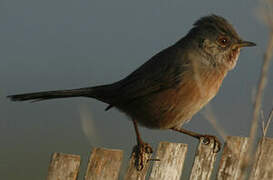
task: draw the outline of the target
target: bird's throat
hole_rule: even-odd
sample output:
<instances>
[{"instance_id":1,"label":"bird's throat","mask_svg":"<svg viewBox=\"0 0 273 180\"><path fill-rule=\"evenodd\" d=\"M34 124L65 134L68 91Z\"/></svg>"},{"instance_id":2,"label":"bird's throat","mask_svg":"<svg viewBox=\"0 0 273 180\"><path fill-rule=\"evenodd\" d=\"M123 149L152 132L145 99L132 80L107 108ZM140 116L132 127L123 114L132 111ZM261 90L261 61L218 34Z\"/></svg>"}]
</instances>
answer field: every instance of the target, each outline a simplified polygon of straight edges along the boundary
<instances>
[{"instance_id":1,"label":"bird's throat","mask_svg":"<svg viewBox=\"0 0 273 180\"><path fill-rule=\"evenodd\" d=\"M227 63L229 70L232 70L236 65L238 58L240 54L240 50L241 49L237 48L232 50L231 51L228 56L227 61Z\"/></svg>"}]
</instances>

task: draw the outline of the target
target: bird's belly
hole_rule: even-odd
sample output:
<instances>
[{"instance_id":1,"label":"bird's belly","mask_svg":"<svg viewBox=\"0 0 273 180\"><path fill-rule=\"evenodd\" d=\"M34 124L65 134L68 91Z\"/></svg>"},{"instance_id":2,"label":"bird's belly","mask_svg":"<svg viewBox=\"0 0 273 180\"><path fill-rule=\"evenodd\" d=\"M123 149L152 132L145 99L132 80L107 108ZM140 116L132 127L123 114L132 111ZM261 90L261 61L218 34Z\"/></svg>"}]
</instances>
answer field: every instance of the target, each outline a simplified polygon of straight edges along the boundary
<instances>
[{"instance_id":1,"label":"bird's belly","mask_svg":"<svg viewBox=\"0 0 273 180\"><path fill-rule=\"evenodd\" d=\"M154 111L152 116L158 118L154 118L150 117L152 122L153 122L155 127L157 128L164 129L168 129L174 127L182 126L185 122L189 121L192 117L194 115L199 111L214 97L216 93L211 93L211 94L204 97L200 97L200 94L196 92L192 91L189 91L178 94L171 97L164 96L160 96L159 100L154 100L153 106L156 111ZM166 97L167 98L162 98L162 97Z\"/></svg>"},{"instance_id":2,"label":"bird's belly","mask_svg":"<svg viewBox=\"0 0 273 180\"><path fill-rule=\"evenodd\" d=\"M171 89L167 90L151 95L148 97L144 97L126 105L127 114L132 118L137 120L138 123L149 128L164 129L168 129L174 127L180 126L187 121L191 119L194 114L195 114L214 97L217 91L207 92L201 96L196 87L182 87L177 89Z\"/></svg>"},{"instance_id":3,"label":"bird's belly","mask_svg":"<svg viewBox=\"0 0 273 180\"><path fill-rule=\"evenodd\" d=\"M140 124L149 128L166 129L183 125L184 123L192 118L192 116L202 109L217 93L222 81L224 77L215 80L207 81L203 81L207 83L202 83L202 86L198 85L194 80L188 81L184 83L183 82L178 86L174 88L167 89L138 99L128 104L123 107L125 113L129 115L133 119L134 119Z\"/></svg>"}]
</instances>

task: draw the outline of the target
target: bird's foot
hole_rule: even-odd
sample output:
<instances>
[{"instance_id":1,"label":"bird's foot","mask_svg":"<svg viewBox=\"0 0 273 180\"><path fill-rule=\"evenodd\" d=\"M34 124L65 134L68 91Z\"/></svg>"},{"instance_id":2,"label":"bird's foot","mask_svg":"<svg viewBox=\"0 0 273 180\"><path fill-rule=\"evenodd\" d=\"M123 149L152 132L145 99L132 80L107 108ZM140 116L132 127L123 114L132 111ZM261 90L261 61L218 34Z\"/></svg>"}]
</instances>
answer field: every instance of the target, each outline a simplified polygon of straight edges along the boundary
<instances>
[{"instance_id":1,"label":"bird's foot","mask_svg":"<svg viewBox=\"0 0 273 180\"><path fill-rule=\"evenodd\" d=\"M209 144L213 143L213 151L214 153L218 153L220 151L221 147L221 143L217 137L212 135L200 135L199 140L206 145L211 145Z\"/></svg>"},{"instance_id":2,"label":"bird's foot","mask_svg":"<svg viewBox=\"0 0 273 180\"><path fill-rule=\"evenodd\" d=\"M151 146L147 143L139 143L138 145L134 146L132 154L134 156L135 160L135 166L138 171L141 171L144 167L148 161L153 160L155 159L149 159L149 154L153 153L153 150Z\"/></svg>"}]
</instances>

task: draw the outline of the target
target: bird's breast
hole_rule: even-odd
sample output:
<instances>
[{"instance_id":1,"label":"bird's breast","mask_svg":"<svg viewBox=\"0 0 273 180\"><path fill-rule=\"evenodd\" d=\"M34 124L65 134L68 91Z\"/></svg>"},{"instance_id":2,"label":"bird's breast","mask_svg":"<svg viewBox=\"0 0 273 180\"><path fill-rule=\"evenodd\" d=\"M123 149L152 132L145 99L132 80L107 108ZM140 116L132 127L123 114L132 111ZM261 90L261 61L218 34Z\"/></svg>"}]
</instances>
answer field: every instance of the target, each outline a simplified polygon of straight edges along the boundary
<instances>
[{"instance_id":1,"label":"bird's breast","mask_svg":"<svg viewBox=\"0 0 273 180\"><path fill-rule=\"evenodd\" d=\"M119 108L142 125L150 128L163 129L168 129L174 127L180 126L187 121L191 119L194 114L195 114L215 96L219 89L223 79L226 73L220 73L220 74L216 71L200 71L200 74L196 77L194 73L189 71L184 73L179 83L174 87L163 90L146 96L135 100L134 101Z\"/></svg>"},{"instance_id":2,"label":"bird's breast","mask_svg":"<svg viewBox=\"0 0 273 180\"><path fill-rule=\"evenodd\" d=\"M151 100L152 104L151 106L153 110L154 117L158 118L153 119L159 128L163 129L167 129L176 126L181 126L185 122L191 119L193 115L202 109L217 93L220 87L225 76L225 74L221 73L220 74L216 71L201 71L197 78L192 72L185 73L178 86L161 92L155 95L153 99Z\"/></svg>"}]
</instances>

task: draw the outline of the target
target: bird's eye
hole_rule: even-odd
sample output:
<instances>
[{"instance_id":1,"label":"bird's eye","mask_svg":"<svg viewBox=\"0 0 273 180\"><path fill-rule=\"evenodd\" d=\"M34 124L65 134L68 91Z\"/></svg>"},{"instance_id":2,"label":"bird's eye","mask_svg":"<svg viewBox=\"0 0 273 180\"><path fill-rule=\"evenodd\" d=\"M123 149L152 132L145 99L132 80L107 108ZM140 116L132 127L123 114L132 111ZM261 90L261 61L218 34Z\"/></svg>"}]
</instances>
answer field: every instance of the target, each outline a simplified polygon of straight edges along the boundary
<instances>
[{"instance_id":1,"label":"bird's eye","mask_svg":"<svg viewBox=\"0 0 273 180\"><path fill-rule=\"evenodd\" d=\"M218 42L220 45L225 47L226 46L229 44L229 39L226 37L220 37L219 39L218 37Z\"/></svg>"}]
</instances>

